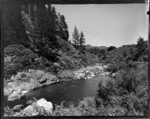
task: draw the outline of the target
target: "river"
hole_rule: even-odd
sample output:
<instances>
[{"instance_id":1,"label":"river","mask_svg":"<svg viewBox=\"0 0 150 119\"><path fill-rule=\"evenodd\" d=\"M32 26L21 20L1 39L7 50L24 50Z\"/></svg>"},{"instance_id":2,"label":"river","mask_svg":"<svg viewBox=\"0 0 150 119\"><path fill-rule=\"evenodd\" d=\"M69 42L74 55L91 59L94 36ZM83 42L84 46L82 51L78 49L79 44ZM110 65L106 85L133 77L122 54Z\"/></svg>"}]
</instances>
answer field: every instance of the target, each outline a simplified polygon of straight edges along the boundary
<instances>
[{"instance_id":1,"label":"river","mask_svg":"<svg viewBox=\"0 0 150 119\"><path fill-rule=\"evenodd\" d=\"M81 100L85 97L92 97L96 95L96 92L98 84L100 80L100 77L94 78L95 79L84 80L84 79L68 81L64 82L62 82L54 84L44 87L34 90L28 92L25 96L20 99L13 101L8 101L6 100L7 98L4 100L4 104L5 106L7 105L12 108L13 107L16 105L20 104L24 104L22 105L27 106L27 104L26 104L28 100L32 100L34 96L37 99L44 98L48 101L50 101L54 104L60 105L61 103L61 102L65 101L65 103L63 104L67 105L71 103L69 102L74 102L72 103L77 104L79 100Z\"/></svg>"}]
</instances>

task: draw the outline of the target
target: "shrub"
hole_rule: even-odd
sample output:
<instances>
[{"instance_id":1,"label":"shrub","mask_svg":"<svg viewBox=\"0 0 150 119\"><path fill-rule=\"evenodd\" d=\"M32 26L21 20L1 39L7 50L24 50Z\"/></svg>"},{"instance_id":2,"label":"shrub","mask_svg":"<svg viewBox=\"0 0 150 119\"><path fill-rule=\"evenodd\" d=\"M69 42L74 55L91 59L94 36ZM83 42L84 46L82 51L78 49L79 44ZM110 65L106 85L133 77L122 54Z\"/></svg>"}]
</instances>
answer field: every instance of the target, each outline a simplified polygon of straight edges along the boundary
<instances>
[{"instance_id":1,"label":"shrub","mask_svg":"<svg viewBox=\"0 0 150 119\"><path fill-rule=\"evenodd\" d=\"M118 65L110 64L112 65L108 65L110 66L104 70L112 73L113 73L117 72L119 69Z\"/></svg>"},{"instance_id":2,"label":"shrub","mask_svg":"<svg viewBox=\"0 0 150 119\"><path fill-rule=\"evenodd\" d=\"M19 71L23 69L23 66L20 64L15 63L13 64L6 64L8 65L3 64L5 65L4 68L4 77L8 78L12 77L10 76L13 75L17 73Z\"/></svg>"},{"instance_id":3,"label":"shrub","mask_svg":"<svg viewBox=\"0 0 150 119\"><path fill-rule=\"evenodd\" d=\"M25 49L21 51L17 56L17 57L14 58L12 62L14 63L18 63L24 65L22 66L26 66L31 65L35 57L36 58L37 57L36 54L34 54L31 50L27 49Z\"/></svg>"},{"instance_id":4,"label":"shrub","mask_svg":"<svg viewBox=\"0 0 150 119\"><path fill-rule=\"evenodd\" d=\"M56 105L56 107L54 111L53 112L53 116L87 116L98 115L98 112L96 108L95 107L95 103L94 98L86 97L88 98L84 98L82 101L81 100L77 106L76 106L72 104L68 107L65 107L62 102L61 105Z\"/></svg>"},{"instance_id":5,"label":"shrub","mask_svg":"<svg viewBox=\"0 0 150 119\"><path fill-rule=\"evenodd\" d=\"M4 49L5 59L7 59L7 60L3 60L5 61L4 64L4 76L10 76L17 73L19 71L25 70L32 66L32 68L35 61L33 60L38 57L37 56L37 55L33 53L30 49L28 49L21 45L10 45L8 46ZM8 62L8 58L8 56L10 60ZM11 56L11 60L10 58Z\"/></svg>"},{"instance_id":6,"label":"shrub","mask_svg":"<svg viewBox=\"0 0 150 119\"><path fill-rule=\"evenodd\" d=\"M9 109L11 108L7 106L8 107L4 107L4 116L13 116L14 112L13 113L13 109Z\"/></svg>"},{"instance_id":7,"label":"shrub","mask_svg":"<svg viewBox=\"0 0 150 119\"><path fill-rule=\"evenodd\" d=\"M4 56L14 56L20 54L20 53L24 48L25 50L25 47L21 45L15 44L11 45L10 45L4 48Z\"/></svg>"},{"instance_id":8,"label":"shrub","mask_svg":"<svg viewBox=\"0 0 150 119\"><path fill-rule=\"evenodd\" d=\"M113 81L109 80L106 82L107 81L103 82L99 82L97 92L97 97L102 99L102 101L104 104L105 105L110 104L110 100L111 102L110 97L116 93L115 85L114 85Z\"/></svg>"},{"instance_id":9,"label":"shrub","mask_svg":"<svg viewBox=\"0 0 150 119\"><path fill-rule=\"evenodd\" d=\"M17 75L13 78L16 80L23 82L29 82L32 77L30 73L26 72L17 72Z\"/></svg>"},{"instance_id":10,"label":"shrub","mask_svg":"<svg viewBox=\"0 0 150 119\"><path fill-rule=\"evenodd\" d=\"M107 48L107 51L111 51L117 48L115 46L111 46Z\"/></svg>"},{"instance_id":11,"label":"shrub","mask_svg":"<svg viewBox=\"0 0 150 119\"><path fill-rule=\"evenodd\" d=\"M134 70L129 70L124 72L123 71L122 78L122 79L119 85L118 86L125 90L126 90L130 93L131 92L136 92L136 90L135 90L138 84L137 80L136 79L136 74L132 71Z\"/></svg>"}]
</instances>

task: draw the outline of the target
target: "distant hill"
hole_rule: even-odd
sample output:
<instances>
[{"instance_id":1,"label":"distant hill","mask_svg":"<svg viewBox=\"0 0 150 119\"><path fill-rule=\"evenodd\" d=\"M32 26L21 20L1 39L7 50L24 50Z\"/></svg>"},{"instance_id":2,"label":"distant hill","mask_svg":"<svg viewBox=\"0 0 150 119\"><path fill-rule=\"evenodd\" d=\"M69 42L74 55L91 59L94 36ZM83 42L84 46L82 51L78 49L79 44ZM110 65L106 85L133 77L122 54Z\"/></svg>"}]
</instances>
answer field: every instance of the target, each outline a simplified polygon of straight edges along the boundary
<instances>
[{"instance_id":1,"label":"distant hill","mask_svg":"<svg viewBox=\"0 0 150 119\"><path fill-rule=\"evenodd\" d=\"M98 46L86 45L85 47L88 49L96 48L99 49L107 49L109 47L103 46Z\"/></svg>"},{"instance_id":2,"label":"distant hill","mask_svg":"<svg viewBox=\"0 0 150 119\"><path fill-rule=\"evenodd\" d=\"M145 46L144 50L145 49L143 53L139 54L139 52L137 48L137 44L134 44L124 45L109 52L107 52L107 54L105 58L104 57L105 61L115 62L118 62L128 60L133 60L135 61L142 60L142 61L148 58L148 52L147 54L148 48L148 41L144 41Z\"/></svg>"}]
</instances>

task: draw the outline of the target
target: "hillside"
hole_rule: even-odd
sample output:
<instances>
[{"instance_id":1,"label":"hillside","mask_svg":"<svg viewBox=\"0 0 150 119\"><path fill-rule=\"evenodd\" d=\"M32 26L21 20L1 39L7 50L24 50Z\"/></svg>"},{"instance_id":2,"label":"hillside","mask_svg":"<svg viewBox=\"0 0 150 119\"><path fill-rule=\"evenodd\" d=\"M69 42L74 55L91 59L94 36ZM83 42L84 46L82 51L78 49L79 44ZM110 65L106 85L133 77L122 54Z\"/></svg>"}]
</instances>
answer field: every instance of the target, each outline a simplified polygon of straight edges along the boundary
<instances>
[{"instance_id":1,"label":"hillside","mask_svg":"<svg viewBox=\"0 0 150 119\"><path fill-rule=\"evenodd\" d=\"M139 49L138 44L124 45L118 48L116 48L112 50L107 52L106 56L104 57L104 61L108 62L112 62L114 63L122 61L148 61L148 41L143 41L145 40L141 41L143 43L143 47L140 43L141 48L142 46L143 48L144 49ZM140 40L140 39L141 38L137 39Z\"/></svg>"}]
</instances>

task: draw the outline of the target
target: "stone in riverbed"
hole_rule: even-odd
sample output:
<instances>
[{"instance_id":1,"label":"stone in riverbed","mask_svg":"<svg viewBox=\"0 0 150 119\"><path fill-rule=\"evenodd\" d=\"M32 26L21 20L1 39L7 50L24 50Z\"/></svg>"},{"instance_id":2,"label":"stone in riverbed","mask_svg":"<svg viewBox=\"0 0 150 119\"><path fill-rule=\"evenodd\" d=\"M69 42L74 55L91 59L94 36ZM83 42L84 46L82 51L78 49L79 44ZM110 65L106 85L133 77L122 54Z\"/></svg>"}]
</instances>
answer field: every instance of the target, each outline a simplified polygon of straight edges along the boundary
<instances>
[{"instance_id":1,"label":"stone in riverbed","mask_svg":"<svg viewBox=\"0 0 150 119\"><path fill-rule=\"evenodd\" d=\"M39 100L38 100L36 104L38 105L36 106L42 107L48 112L52 113L53 106L52 103L47 101L43 98Z\"/></svg>"}]
</instances>

